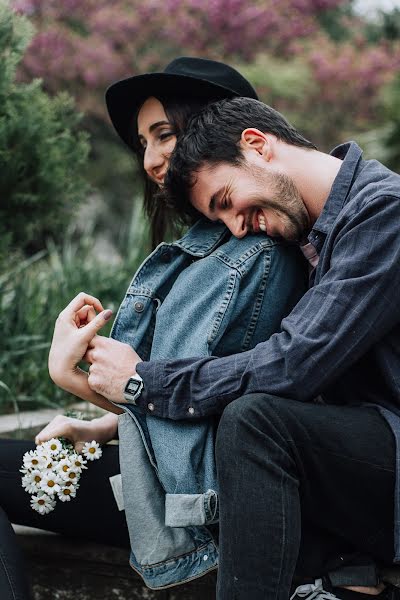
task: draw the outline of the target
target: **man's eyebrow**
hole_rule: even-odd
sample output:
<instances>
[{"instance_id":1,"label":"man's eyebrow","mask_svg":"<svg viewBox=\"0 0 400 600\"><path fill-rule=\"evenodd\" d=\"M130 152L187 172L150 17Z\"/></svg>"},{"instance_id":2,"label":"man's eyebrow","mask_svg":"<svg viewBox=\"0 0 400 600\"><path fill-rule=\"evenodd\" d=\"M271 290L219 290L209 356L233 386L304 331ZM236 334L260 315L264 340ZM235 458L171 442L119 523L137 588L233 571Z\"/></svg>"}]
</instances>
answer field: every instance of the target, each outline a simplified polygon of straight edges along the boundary
<instances>
[{"instance_id":1,"label":"man's eyebrow","mask_svg":"<svg viewBox=\"0 0 400 600\"><path fill-rule=\"evenodd\" d=\"M171 125L169 121L160 121L153 123L149 128L149 132L151 133L159 127L161 126L168 125L168 126ZM138 133L138 137L140 138L144 138L143 133L142 135L139 131Z\"/></svg>"},{"instance_id":2,"label":"man's eyebrow","mask_svg":"<svg viewBox=\"0 0 400 600\"><path fill-rule=\"evenodd\" d=\"M225 189L221 188L218 191L213 194L210 200L209 205L209 210L212 215L215 212L216 206L220 199L220 197L223 193Z\"/></svg>"}]
</instances>

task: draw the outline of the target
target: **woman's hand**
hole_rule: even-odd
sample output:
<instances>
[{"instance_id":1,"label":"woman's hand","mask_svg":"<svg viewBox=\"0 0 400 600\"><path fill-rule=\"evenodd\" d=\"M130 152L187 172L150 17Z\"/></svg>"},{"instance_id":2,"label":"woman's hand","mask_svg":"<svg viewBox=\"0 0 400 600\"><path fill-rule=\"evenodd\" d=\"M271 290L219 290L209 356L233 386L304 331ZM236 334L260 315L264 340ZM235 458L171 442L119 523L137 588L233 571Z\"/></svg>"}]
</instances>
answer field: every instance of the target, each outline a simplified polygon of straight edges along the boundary
<instances>
[{"instance_id":1,"label":"woman's hand","mask_svg":"<svg viewBox=\"0 0 400 600\"><path fill-rule=\"evenodd\" d=\"M49 374L53 381L61 388L79 397L115 414L120 414L122 410L110 403L106 398L92 390L88 384L88 374L79 368L78 364L86 353L88 345L101 327L108 321L112 314L111 310L104 310L99 300L83 292L77 295L60 314L56 322L48 360ZM101 311L99 315L95 313Z\"/></svg>"},{"instance_id":2,"label":"woman's hand","mask_svg":"<svg viewBox=\"0 0 400 600\"><path fill-rule=\"evenodd\" d=\"M75 393L75 387L73 383L77 375L81 378L82 374L77 366L86 352L89 344L98 331L103 327L112 315L111 310L105 310L97 298L81 292L67 306L60 314L56 322L48 362L50 376L56 384L68 391ZM79 388L80 383L76 382Z\"/></svg>"},{"instance_id":3,"label":"woman's hand","mask_svg":"<svg viewBox=\"0 0 400 600\"><path fill-rule=\"evenodd\" d=\"M76 451L80 452L86 442L91 442L93 439L103 445L115 437L117 430L117 416L113 414L107 414L99 418L97 418L90 421L86 421L61 415L57 415L35 438L35 443L40 444L54 437L65 437L73 443Z\"/></svg>"}]
</instances>

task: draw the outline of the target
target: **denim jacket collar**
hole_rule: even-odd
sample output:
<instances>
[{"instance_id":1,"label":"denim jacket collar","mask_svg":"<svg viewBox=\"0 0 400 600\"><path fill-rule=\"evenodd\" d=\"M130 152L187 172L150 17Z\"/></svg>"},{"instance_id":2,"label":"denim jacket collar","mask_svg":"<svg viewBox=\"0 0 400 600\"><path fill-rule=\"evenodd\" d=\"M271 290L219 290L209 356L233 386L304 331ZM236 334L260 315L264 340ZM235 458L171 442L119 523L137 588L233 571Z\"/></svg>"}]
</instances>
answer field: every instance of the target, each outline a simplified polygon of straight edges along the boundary
<instances>
[{"instance_id":1,"label":"denim jacket collar","mask_svg":"<svg viewBox=\"0 0 400 600\"><path fill-rule=\"evenodd\" d=\"M229 231L224 224L217 222L212 222L204 218L202 218L180 239L173 243L172 246L178 247L187 253L200 258L207 256L220 244L224 237L228 237L230 235Z\"/></svg>"}]
</instances>

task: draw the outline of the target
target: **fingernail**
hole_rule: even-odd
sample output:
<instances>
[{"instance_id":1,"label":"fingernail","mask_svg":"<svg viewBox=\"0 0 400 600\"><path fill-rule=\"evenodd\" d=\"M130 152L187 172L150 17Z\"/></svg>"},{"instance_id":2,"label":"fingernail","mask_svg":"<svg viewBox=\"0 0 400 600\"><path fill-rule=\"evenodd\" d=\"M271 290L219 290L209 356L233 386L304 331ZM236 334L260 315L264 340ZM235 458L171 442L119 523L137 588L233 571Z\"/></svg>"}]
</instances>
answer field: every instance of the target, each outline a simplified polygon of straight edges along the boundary
<instances>
[{"instance_id":1,"label":"fingernail","mask_svg":"<svg viewBox=\"0 0 400 600\"><path fill-rule=\"evenodd\" d=\"M106 321L110 319L112 315L112 310L110 309L108 309L104 312L103 317L105 321L106 319Z\"/></svg>"}]
</instances>

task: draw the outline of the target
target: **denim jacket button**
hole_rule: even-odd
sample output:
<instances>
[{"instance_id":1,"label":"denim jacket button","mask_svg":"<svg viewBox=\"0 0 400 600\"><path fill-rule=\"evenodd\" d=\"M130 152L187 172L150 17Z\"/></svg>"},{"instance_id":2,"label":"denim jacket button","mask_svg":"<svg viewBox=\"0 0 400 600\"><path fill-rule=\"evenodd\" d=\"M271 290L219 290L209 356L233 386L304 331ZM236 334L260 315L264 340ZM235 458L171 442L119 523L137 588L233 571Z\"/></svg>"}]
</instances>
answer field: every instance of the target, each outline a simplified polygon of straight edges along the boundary
<instances>
[{"instance_id":1,"label":"denim jacket button","mask_svg":"<svg viewBox=\"0 0 400 600\"><path fill-rule=\"evenodd\" d=\"M154 407L155 408L153 403L149 403L148 406L148 410L150 411L154 411Z\"/></svg>"},{"instance_id":2,"label":"denim jacket button","mask_svg":"<svg viewBox=\"0 0 400 600\"><path fill-rule=\"evenodd\" d=\"M193 415L195 413L195 409L193 407L189 407L188 409L188 413L191 415Z\"/></svg>"},{"instance_id":3,"label":"denim jacket button","mask_svg":"<svg viewBox=\"0 0 400 600\"><path fill-rule=\"evenodd\" d=\"M207 554L203 556L203 561L207 561L208 559L208 555Z\"/></svg>"},{"instance_id":4,"label":"denim jacket button","mask_svg":"<svg viewBox=\"0 0 400 600\"><path fill-rule=\"evenodd\" d=\"M135 311L139 313L144 311L144 303L139 301L137 302L135 302L134 307Z\"/></svg>"}]
</instances>

